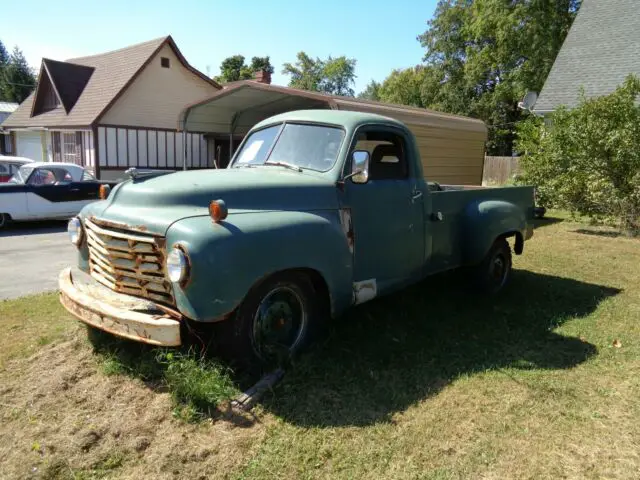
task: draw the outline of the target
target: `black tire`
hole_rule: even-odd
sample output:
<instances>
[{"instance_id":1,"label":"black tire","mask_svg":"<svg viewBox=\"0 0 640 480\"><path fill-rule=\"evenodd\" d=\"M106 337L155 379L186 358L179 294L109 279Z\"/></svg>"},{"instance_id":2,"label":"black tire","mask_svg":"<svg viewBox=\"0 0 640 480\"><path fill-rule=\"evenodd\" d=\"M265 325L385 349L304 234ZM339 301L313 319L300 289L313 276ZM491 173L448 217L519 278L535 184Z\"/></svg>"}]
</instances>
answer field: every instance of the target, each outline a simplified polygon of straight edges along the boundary
<instances>
[{"instance_id":1,"label":"black tire","mask_svg":"<svg viewBox=\"0 0 640 480\"><path fill-rule=\"evenodd\" d=\"M499 238L494 243L481 263L474 267L473 272L473 279L475 287L482 293L492 295L496 294L504 288L510 278L512 266L512 255L510 246L505 238Z\"/></svg>"},{"instance_id":2,"label":"black tire","mask_svg":"<svg viewBox=\"0 0 640 480\"><path fill-rule=\"evenodd\" d=\"M0 230L2 230L8 226L11 221L11 218L9 214L4 213L0 213Z\"/></svg>"},{"instance_id":3,"label":"black tire","mask_svg":"<svg viewBox=\"0 0 640 480\"><path fill-rule=\"evenodd\" d=\"M217 352L226 359L242 367L259 367L268 368L285 366L311 343L322 321L322 308L321 301L309 277L303 273L285 272L271 277L251 288L233 318L213 324L214 344ZM291 341L278 342L269 337L270 333L288 335Z\"/></svg>"}]
</instances>

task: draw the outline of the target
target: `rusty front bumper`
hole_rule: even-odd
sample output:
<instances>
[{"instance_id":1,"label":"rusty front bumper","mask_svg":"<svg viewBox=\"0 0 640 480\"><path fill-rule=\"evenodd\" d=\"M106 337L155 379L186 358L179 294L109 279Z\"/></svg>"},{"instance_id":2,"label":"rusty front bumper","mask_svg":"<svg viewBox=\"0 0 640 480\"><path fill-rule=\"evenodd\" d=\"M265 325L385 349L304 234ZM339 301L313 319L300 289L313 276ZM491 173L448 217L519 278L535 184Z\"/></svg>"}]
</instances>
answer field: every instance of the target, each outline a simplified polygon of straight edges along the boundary
<instances>
[{"instance_id":1,"label":"rusty front bumper","mask_svg":"<svg viewBox=\"0 0 640 480\"><path fill-rule=\"evenodd\" d=\"M72 314L80 320L91 326L121 337L154 345L167 346L181 346L180 322L159 310L149 301L114 292L94 281L90 276L76 268L66 268L59 275L60 300L63 306Z\"/></svg>"}]
</instances>

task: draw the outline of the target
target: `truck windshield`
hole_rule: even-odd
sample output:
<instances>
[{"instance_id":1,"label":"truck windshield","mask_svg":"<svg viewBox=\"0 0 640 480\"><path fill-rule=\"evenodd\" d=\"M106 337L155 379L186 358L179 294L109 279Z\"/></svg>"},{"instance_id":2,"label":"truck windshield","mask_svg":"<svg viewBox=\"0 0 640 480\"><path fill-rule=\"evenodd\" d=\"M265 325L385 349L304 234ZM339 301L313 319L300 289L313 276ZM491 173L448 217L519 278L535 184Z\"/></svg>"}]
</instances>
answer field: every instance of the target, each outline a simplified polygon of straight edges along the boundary
<instances>
[{"instance_id":1,"label":"truck windshield","mask_svg":"<svg viewBox=\"0 0 640 480\"><path fill-rule=\"evenodd\" d=\"M233 168L252 166L286 165L323 172L331 169L336 161L341 144L345 134L341 128L315 125L286 123L268 127L254 132L249 136L236 156L233 164Z\"/></svg>"}]
</instances>

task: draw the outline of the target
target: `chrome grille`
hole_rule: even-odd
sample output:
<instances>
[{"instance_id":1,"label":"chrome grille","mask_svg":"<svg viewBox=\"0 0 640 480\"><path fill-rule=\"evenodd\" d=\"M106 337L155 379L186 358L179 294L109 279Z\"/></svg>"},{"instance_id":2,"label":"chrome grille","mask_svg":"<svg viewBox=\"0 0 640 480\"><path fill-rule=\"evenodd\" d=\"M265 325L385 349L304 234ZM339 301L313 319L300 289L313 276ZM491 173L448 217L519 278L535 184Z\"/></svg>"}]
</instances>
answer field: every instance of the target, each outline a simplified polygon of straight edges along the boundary
<instances>
[{"instance_id":1,"label":"chrome grille","mask_svg":"<svg viewBox=\"0 0 640 480\"><path fill-rule=\"evenodd\" d=\"M165 256L163 247L164 239L152 236L107 228L85 219L84 223L89 252L90 274L97 281L117 292L145 298L165 304L175 305L171 284L166 278L164 270Z\"/></svg>"}]
</instances>

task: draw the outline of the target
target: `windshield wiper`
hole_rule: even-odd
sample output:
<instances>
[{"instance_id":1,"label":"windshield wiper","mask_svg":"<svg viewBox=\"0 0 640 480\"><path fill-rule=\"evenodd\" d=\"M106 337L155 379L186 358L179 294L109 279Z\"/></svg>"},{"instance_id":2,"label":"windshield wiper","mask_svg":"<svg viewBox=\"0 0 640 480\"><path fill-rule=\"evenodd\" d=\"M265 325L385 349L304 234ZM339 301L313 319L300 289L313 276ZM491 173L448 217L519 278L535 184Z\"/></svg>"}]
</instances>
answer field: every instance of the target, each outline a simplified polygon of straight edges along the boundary
<instances>
[{"instance_id":1,"label":"windshield wiper","mask_svg":"<svg viewBox=\"0 0 640 480\"><path fill-rule=\"evenodd\" d=\"M296 171L301 172L303 171L301 167L285 162L266 162L262 165L267 165L282 166Z\"/></svg>"}]
</instances>

